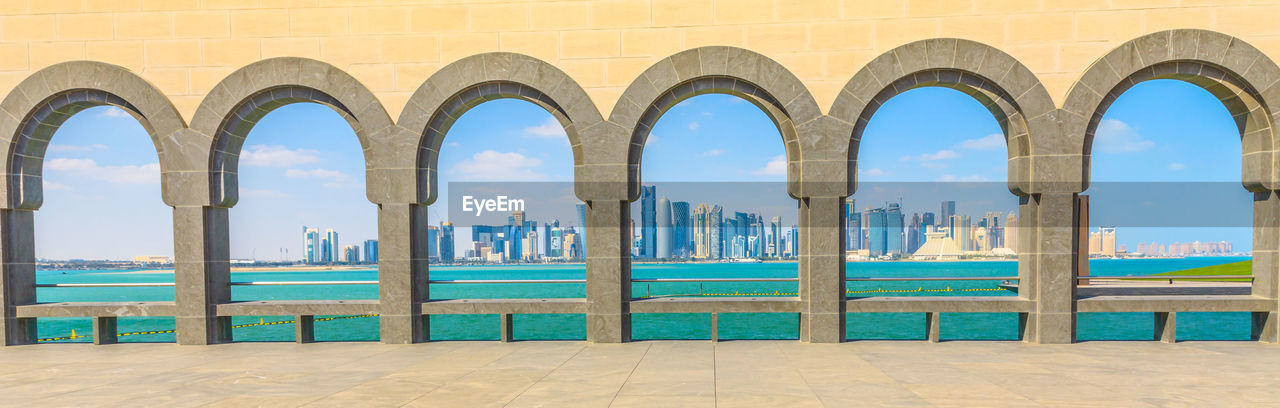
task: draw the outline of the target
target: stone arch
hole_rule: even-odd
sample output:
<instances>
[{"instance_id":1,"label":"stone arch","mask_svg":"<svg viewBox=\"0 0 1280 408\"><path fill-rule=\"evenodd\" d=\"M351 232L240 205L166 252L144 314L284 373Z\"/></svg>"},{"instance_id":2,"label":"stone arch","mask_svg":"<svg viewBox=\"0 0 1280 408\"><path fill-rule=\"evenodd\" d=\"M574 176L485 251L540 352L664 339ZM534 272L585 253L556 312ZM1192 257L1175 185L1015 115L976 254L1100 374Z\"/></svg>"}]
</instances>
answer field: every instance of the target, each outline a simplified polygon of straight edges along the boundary
<instances>
[{"instance_id":1,"label":"stone arch","mask_svg":"<svg viewBox=\"0 0 1280 408\"><path fill-rule=\"evenodd\" d=\"M659 61L634 80L619 99L609 117L609 122L621 128L627 136L625 149L613 148L609 153L626 155L609 157L610 163L626 163L628 185L627 198L633 201L639 197L640 167L645 142L653 126L666 111L683 100L702 94L720 93L738 96L758 107L774 122L782 136L788 164L788 191L794 198L804 195L799 185L803 160L801 134L820 126L821 113L815 100L801 81L782 65L763 55L744 49L722 46L710 46L686 50Z\"/></svg>"},{"instance_id":2,"label":"stone arch","mask_svg":"<svg viewBox=\"0 0 1280 408\"><path fill-rule=\"evenodd\" d=\"M841 156L827 158L831 160L846 160L847 171L839 173L847 176L848 196L856 192L858 150L863 130L874 113L891 98L908 90L929 86L940 86L955 89L972 97L986 107L1000 124L1006 138L1009 156L1008 169L1010 191L1021 196L1032 193L1033 160L1039 160L1038 155L1056 154L1053 141L1059 138L1054 104L1046 89L1032 72L1013 57L988 45L963 39L940 38L917 41L896 48L877 57L856 73L838 95L828 114L839 122L840 133L850 135L848 140L833 140L829 150Z\"/></svg>"},{"instance_id":3,"label":"stone arch","mask_svg":"<svg viewBox=\"0 0 1280 408\"><path fill-rule=\"evenodd\" d=\"M1079 155L1081 165L1080 192L1087 188L1090 178L1090 160L1093 137L1104 113L1120 95L1138 83L1154 79L1176 79L1201 87L1218 98L1232 115L1240 131L1243 157L1242 183L1248 191L1259 192L1277 189L1274 159L1277 141L1273 125L1280 117L1275 115L1274 108L1280 105L1280 68L1272 60L1257 49L1237 38L1208 30L1182 29L1152 33L1124 43L1091 65L1069 91L1062 110L1063 134L1069 138L1070 154Z\"/></svg>"},{"instance_id":4,"label":"stone arch","mask_svg":"<svg viewBox=\"0 0 1280 408\"><path fill-rule=\"evenodd\" d=\"M449 64L426 80L412 96L399 118L398 125L412 134L418 145L395 150L394 168L413 169L416 188L413 202L430 204L437 199L437 164L443 141L452 125L466 112L479 104L496 99L519 99L533 103L547 110L564 128L572 149L576 177L580 176L585 166L584 141L600 130L603 120L598 109L579 85L565 73L547 62L525 55L503 52L494 52L470 56Z\"/></svg>"},{"instance_id":5,"label":"stone arch","mask_svg":"<svg viewBox=\"0 0 1280 408\"><path fill-rule=\"evenodd\" d=\"M36 72L19 84L0 104L0 134L6 135L8 145L3 170L7 176L5 183L0 183L5 192L7 209L37 210L42 204L42 170L45 151L52 136L60 125L76 113L92 107L108 105L120 108L137 119L148 133L158 155L162 173L169 171L166 161L170 138L186 126L181 116L166 96L150 83L123 67L91 61L74 61L54 65Z\"/></svg>"},{"instance_id":6,"label":"stone arch","mask_svg":"<svg viewBox=\"0 0 1280 408\"><path fill-rule=\"evenodd\" d=\"M183 169L197 173L208 172L207 197L212 206L231 207L238 201L237 186L238 158L246 135L261 118L275 109L292 103L311 102L327 105L346 120L355 132L363 151L366 169L367 191L370 200L379 203L373 193L378 183L377 170L381 168L377 158L382 157L380 151L390 148L387 141L395 132L389 115L375 96L351 75L327 63L304 58L282 57L255 62L232 73L212 89L194 113L190 130L203 137L204 143L180 164Z\"/></svg>"}]
</instances>

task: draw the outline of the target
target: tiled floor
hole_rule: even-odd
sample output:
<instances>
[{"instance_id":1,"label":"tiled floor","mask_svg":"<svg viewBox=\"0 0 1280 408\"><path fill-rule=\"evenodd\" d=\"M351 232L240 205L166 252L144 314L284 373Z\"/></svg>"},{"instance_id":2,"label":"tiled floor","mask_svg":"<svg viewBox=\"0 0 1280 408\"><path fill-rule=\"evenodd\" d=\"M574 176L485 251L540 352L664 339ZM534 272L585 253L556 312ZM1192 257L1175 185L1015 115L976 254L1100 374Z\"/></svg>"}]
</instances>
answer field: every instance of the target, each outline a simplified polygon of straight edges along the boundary
<instances>
[{"instance_id":1,"label":"tiled floor","mask_svg":"<svg viewBox=\"0 0 1280 408\"><path fill-rule=\"evenodd\" d=\"M266 406L555 407L756 406L775 407L836 406L1104 406L1127 407L1180 406L1280 406L1280 346L1245 342L1187 342L1170 345L1152 342L1095 342L1045 347L1013 342L857 342L834 345L811 345L792 342L743 341L739 342L642 342L614 345L592 345L581 342L447 342L400 346L365 343L274 344L248 343L211 346L179 346L168 344L125 344L105 346L54 344L0 348L0 406Z\"/></svg>"}]
</instances>

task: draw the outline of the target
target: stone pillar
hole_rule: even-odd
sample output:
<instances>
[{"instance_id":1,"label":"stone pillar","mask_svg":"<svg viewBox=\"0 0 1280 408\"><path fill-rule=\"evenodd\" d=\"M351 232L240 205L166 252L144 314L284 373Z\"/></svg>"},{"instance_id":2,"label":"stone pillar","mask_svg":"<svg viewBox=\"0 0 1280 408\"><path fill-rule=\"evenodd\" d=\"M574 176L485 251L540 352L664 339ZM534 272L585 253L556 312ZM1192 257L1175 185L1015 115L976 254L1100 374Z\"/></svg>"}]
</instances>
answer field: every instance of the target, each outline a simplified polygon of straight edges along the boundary
<instances>
[{"instance_id":1,"label":"stone pillar","mask_svg":"<svg viewBox=\"0 0 1280 408\"><path fill-rule=\"evenodd\" d=\"M230 318L216 316L216 304L230 302L230 290L228 209L220 207L194 206L174 206L174 266L177 342L186 345L202 345L231 341Z\"/></svg>"},{"instance_id":2,"label":"stone pillar","mask_svg":"<svg viewBox=\"0 0 1280 408\"><path fill-rule=\"evenodd\" d=\"M1166 343L1176 343L1176 312L1154 312L1153 340L1160 341Z\"/></svg>"},{"instance_id":3,"label":"stone pillar","mask_svg":"<svg viewBox=\"0 0 1280 408\"><path fill-rule=\"evenodd\" d=\"M92 328L95 345L116 344L118 341L117 317L111 316L99 316L92 319Z\"/></svg>"},{"instance_id":4,"label":"stone pillar","mask_svg":"<svg viewBox=\"0 0 1280 408\"><path fill-rule=\"evenodd\" d=\"M1030 282L1022 282L1026 287L1019 286L1023 296L1035 301L1034 311L1024 318L1024 341L1042 344L1056 344L1071 343L1075 336L1075 273L1077 265L1076 218L1076 194L1067 192L1033 194L1022 204L1024 216L1030 215L1028 227L1035 229L1034 240L1028 248L1033 251L1034 262L1030 267Z\"/></svg>"},{"instance_id":5,"label":"stone pillar","mask_svg":"<svg viewBox=\"0 0 1280 408\"><path fill-rule=\"evenodd\" d=\"M420 314L419 303L428 299L428 267L426 229L428 221L426 205L410 204L379 204L378 216L379 256L378 262L380 317L380 342L391 344L404 344L427 341L429 337L427 317Z\"/></svg>"},{"instance_id":6,"label":"stone pillar","mask_svg":"<svg viewBox=\"0 0 1280 408\"><path fill-rule=\"evenodd\" d=\"M799 286L802 305L800 341L813 343L837 343L843 340L845 332L845 291L844 232L843 197L808 197L800 200L800 243L800 282Z\"/></svg>"},{"instance_id":7,"label":"stone pillar","mask_svg":"<svg viewBox=\"0 0 1280 408\"><path fill-rule=\"evenodd\" d=\"M0 313L4 313L0 321L0 332L4 336L3 345L18 345L35 343L37 339L35 318L16 318L16 306L36 303L35 278L34 235L33 212L24 210L0 209L0 245L4 246L0 250Z\"/></svg>"},{"instance_id":8,"label":"stone pillar","mask_svg":"<svg viewBox=\"0 0 1280 408\"><path fill-rule=\"evenodd\" d=\"M1253 250L1252 273L1255 277L1252 286L1252 295L1274 300L1280 303L1280 194L1274 191L1254 193ZM1264 342L1273 343L1280 341L1280 323L1275 312L1253 312L1251 338Z\"/></svg>"},{"instance_id":9,"label":"stone pillar","mask_svg":"<svg viewBox=\"0 0 1280 408\"><path fill-rule=\"evenodd\" d=\"M587 340L596 343L617 343L630 341L631 325L628 303L631 299L631 262L629 250L631 243L628 225L630 218L630 204L624 201L597 201L586 202L587 225L586 295L588 304L587 321Z\"/></svg>"},{"instance_id":10,"label":"stone pillar","mask_svg":"<svg viewBox=\"0 0 1280 408\"><path fill-rule=\"evenodd\" d=\"M1017 234L1018 276L1018 293L1020 298L1034 301L1036 297L1036 265L1037 259L1035 245L1037 241L1037 230L1031 222L1038 218L1035 202L1028 196L1019 196L1019 221ZM1029 341L1035 337L1035 326L1032 317L1033 313L1019 313L1019 340Z\"/></svg>"}]
</instances>

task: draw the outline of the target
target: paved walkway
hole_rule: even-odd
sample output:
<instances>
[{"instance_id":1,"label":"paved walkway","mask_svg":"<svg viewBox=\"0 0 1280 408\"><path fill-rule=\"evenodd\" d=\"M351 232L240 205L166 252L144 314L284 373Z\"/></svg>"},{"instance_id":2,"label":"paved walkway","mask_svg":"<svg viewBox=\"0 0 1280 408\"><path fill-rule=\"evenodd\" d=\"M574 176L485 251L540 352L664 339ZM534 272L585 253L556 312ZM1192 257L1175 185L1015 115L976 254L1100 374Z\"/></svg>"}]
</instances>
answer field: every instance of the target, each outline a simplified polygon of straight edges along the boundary
<instances>
[{"instance_id":1,"label":"paved walkway","mask_svg":"<svg viewBox=\"0 0 1280 408\"><path fill-rule=\"evenodd\" d=\"M643 342L615 345L591 345L581 342L530 342L514 343L450 342L397 346L366 343L277 344L249 343L201 347L164 344L125 344L105 346L54 344L0 348L0 406L419 406L606 407L700 406L833 407L860 406L1280 406L1280 346L1245 342L1188 342L1169 345L1150 342L1098 342L1059 346L1039 346L1013 342L858 342L835 345L810 345L793 342L741 341L737 342Z\"/></svg>"}]
</instances>

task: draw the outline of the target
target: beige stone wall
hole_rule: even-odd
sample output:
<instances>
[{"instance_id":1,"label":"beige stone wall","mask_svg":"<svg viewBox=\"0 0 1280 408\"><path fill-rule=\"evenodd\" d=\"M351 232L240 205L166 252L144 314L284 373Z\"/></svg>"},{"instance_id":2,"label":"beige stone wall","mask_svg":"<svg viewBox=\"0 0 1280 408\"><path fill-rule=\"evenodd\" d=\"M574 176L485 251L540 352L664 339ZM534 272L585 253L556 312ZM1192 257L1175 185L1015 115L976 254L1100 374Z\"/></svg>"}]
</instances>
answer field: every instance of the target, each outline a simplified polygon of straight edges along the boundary
<instances>
[{"instance_id":1,"label":"beige stone wall","mask_svg":"<svg viewBox=\"0 0 1280 408\"><path fill-rule=\"evenodd\" d=\"M1146 33L1175 28L1205 28L1243 39L1274 58L1280 54L1280 1L1178 0L617 0L529 1L273 0L0 0L0 92L7 93L30 73L58 62L87 59L117 64L139 73L169 96L188 121L206 92L231 72L254 61L277 56L309 57L331 63L355 76L379 97L393 118L397 117L412 92L442 66L469 55L492 51L508 51L531 55L561 68L582 85L606 117L626 86L652 63L682 50L709 45L736 46L756 51L780 62L804 82L825 112L853 74L875 56L904 43L934 37L956 37L985 43L1015 56L1038 76L1059 106L1083 70L1115 46Z\"/></svg>"}]
</instances>

